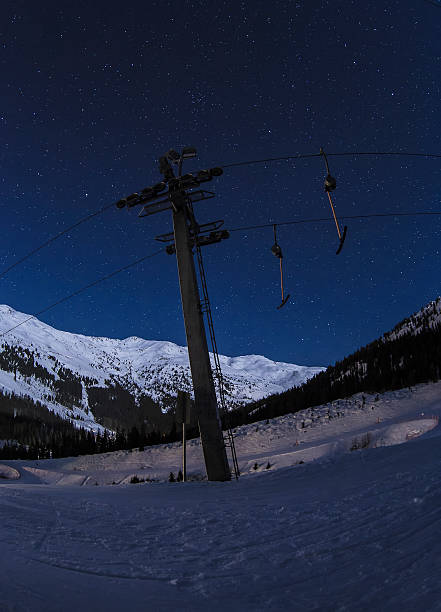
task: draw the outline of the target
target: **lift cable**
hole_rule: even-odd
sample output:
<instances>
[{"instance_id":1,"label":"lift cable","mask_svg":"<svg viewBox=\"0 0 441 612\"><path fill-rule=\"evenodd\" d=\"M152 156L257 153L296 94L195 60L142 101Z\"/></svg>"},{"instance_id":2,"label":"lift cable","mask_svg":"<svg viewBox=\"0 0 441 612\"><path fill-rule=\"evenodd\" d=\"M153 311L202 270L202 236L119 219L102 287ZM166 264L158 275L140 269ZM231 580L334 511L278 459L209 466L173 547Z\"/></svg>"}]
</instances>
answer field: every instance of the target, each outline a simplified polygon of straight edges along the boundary
<instances>
[{"instance_id":1,"label":"lift cable","mask_svg":"<svg viewBox=\"0 0 441 612\"><path fill-rule=\"evenodd\" d=\"M114 207L114 203L103 207L92 213L82 218L47 240L35 248L6 268L0 274L0 279L4 277L7 273L28 259L41 250L48 246L67 233L84 223ZM221 168L230 168L268 162L313 158L321 157L321 153L315 154L302 154L287 156L245 161L222 165ZM380 156L412 156L430 158L441 158L441 154L415 153L391 152L349 152L345 153L327 153L327 156L359 156L363 155Z\"/></svg>"},{"instance_id":2,"label":"lift cable","mask_svg":"<svg viewBox=\"0 0 441 612\"><path fill-rule=\"evenodd\" d=\"M110 208L115 207L113 203L105 206L81 219L63 230L29 252L24 256L12 264L0 273L0 278L4 277L8 272L31 257L32 256L47 246L48 246L67 233L72 230L84 223L101 214Z\"/></svg>"},{"instance_id":3,"label":"lift cable","mask_svg":"<svg viewBox=\"0 0 441 612\"><path fill-rule=\"evenodd\" d=\"M160 250L139 259L101 278L96 280L82 288L39 311L22 322L0 334L0 338L30 320L42 314L88 289L99 284L128 269L137 265L150 258L163 253L163 249ZM418 216L425 215L441 215L441 211L430 211L426 212L420 211L415 212L393 213L380 213L364 215L357 215L341 217L343 219L359 219L381 217ZM276 226L313 223L334 221L330 216L325 218L319 218L305 219L277 222ZM237 227L227 230L231 232L246 231L274 227L274 222L258 225Z\"/></svg>"},{"instance_id":4,"label":"lift cable","mask_svg":"<svg viewBox=\"0 0 441 612\"><path fill-rule=\"evenodd\" d=\"M0 334L0 338L11 332L25 323L50 310L58 305L75 297L81 293L109 279L126 270L139 264L148 259L163 253L163 248L153 253L143 257L114 271L103 277L92 282L72 293L64 297L41 310L30 316L20 323L1 333Z\"/></svg>"},{"instance_id":5,"label":"lift cable","mask_svg":"<svg viewBox=\"0 0 441 612\"><path fill-rule=\"evenodd\" d=\"M315 218L294 220L288 221L265 223L265 224L249 226L244 226L228 229L229 232L247 231L250 230L272 227L276 224L278 226L324 222L334 221L333 217L327 217L323 218ZM342 219L360 219L373 218L390 217L413 216L436 215L441 216L441 211L416 211L418 212L388 213L380 213L360 215L344 216L339 217Z\"/></svg>"},{"instance_id":6,"label":"lift cable","mask_svg":"<svg viewBox=\"0 0 441 612\"><path fill-rule=\"evenodd\" d=\"M327 157L338 156L342 157L347 156L393 156L414 157L437 158L441 158L441 154L416 153L400 152L345 152L341 153L327 153ZM261 163L268 163L278 161L286 161L299 159L316 158L321 157L321 153L315 154L302 154L253 160L221 165L218 166L224 169L228 168L251 165Z\"/></svg>"}]
</instances>

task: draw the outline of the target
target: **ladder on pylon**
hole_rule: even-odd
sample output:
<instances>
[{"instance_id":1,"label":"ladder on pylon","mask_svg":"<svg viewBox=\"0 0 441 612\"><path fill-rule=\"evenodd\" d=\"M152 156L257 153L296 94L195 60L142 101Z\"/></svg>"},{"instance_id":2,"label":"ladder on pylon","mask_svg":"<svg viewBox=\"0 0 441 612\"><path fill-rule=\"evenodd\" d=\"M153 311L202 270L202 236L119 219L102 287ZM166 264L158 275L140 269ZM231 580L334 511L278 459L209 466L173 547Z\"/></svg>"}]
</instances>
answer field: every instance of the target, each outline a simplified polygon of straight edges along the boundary
<instances>
[{"instance_id":1,"label":"ladder on pylon","mask_svg":"<svg viewBox=\"0 0 441 612\"><path fill-rule=\"evenodd\" d=\"M202 291L202 297L200 301L201 312L205 313L210 337L211 346L214 362L214 377L216 381L220 405L221 413L226 429L224 433L224 442L226 447L230 449L231 459L235 478L238 479L240 474L235 445L233 432L230 424L230 420L225 398L225 386L218 353L213 321L208 293L206 278L201 249L196 240L195 247L199 271L200 280Z\"/></svg>"}]
</instances>

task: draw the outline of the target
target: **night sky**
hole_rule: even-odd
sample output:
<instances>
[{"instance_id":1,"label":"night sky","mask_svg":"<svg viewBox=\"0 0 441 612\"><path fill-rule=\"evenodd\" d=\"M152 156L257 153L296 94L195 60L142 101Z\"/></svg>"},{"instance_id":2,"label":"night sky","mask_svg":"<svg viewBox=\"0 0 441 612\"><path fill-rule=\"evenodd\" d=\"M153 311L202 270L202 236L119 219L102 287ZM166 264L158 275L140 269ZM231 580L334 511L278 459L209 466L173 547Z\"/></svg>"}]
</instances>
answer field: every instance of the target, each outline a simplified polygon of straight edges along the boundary
<instances>
[{"instance_id":1,"label":"night sky","mask_svg":"<svg viewBox=\"0 0 441 612\"><path fill-rule=\"evenodd\" d=\"M169 149L195 146L199 157L185 164L186 171L264 158L306 154L378 151L441 154L441 2L424 0L376 2L309 0L236 1L38 2L2 1L0 30L2 90L0 116L2 171L0 199L2 210L1 271L77 220L129 194L160 180L157 159ZM263 354L272 359L308 365L328 365L372 340L440 293L440 215L346 221L349 230L343 251L336 257L337 235L333 222L281 226L277 233L284 253L285 285L292 298L281 311L278 260L271 254L272 228L231 233L231 239L203 249L219 351L225 355ZM85 285L158 249L154 236L172 230L170 211L139 220L137 207L129 211L112 208L53 243L1 278L1 302L31 315ZM133 335L185 344L175 257L163 253L91 289L39 317L50 325L72 332L122 338ZM232 167L206 187L216 192L216 198L194 205L199 223L224 218L226 228L331 216L324 188L325 164L318 158ZM338 216L440 210L440 159L420 157L329 157L331 171L337 180L334 202Z\"/></svg>"}]
</instances>

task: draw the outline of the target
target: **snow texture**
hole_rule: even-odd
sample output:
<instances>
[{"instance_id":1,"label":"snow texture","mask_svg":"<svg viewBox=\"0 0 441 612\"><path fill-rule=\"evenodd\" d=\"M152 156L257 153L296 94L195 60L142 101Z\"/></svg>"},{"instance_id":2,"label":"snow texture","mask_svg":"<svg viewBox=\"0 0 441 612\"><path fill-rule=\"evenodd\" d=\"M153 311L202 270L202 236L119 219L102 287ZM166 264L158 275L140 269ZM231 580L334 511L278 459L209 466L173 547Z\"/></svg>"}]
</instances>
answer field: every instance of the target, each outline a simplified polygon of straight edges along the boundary
<instances>
[{"instance_id":1,"label":"snow texture","mask_svg":"<svg viewBox=\"0 0 441 612\"><path fill-rule=\"evenodd\" d=\"M147 610L221 611L306 610L440 610L441 593L441 433L438 421L441 411L441 382L377 395L362 394L300 413L237 428L236 444L242 478L223 484L196 480L203 475L202 453L196 440L188 444L189 472L193 481L185 483L166 483L169 472L179 470L181 445L173 444L95 456L39 461L3 461L2 473L7 474L6 466L19 472L20 480L0 480L0 611L6 611ZM128 484L134 474L147 481L140 484Z\"/></svg>"}]
</instances>

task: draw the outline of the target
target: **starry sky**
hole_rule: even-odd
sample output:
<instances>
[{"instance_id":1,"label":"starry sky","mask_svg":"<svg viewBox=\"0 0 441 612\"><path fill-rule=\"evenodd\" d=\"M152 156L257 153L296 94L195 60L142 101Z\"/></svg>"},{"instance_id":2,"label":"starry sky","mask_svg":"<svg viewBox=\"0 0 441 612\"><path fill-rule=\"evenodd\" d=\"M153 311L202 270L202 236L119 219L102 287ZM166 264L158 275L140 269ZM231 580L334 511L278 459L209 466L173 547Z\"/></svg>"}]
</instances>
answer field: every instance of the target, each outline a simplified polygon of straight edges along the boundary
<instances>
[{"instance_id":1,"label":"starry sky","mask_svg":"<svg viewBox=\"0 0 441 612\"><path fill-rule=\"evenodd\" d=\"M353 1L349 0L260 0L84 2L3 0L1 9L0 50L2 85L0 116L2 172L0 187L3 235L0 251L0 272L78 219L160 180L157 159L171 148L197 147L198 157L185 163L185 172L250 160L306 154L378 151L441 153L441 4L436 0ZM350 220L342 254L335 256L338 240L333 221L279 226L277 235L284 254L285 288L292 298L280 311L279 262L272 254L273 228L232 232L229 240L204 248L203 252L219 351L225 355L263 354L272 359L308 365L330 365L375 338L440 293L440 215ZM172 230L170 211L140 219L137 210L111 208L70 232L1 277L1 302L30 315L103 276L159 249L155 236ZM52 326L72 332L122 338L133 335L185 344L175 257L164 253L137 265L45 313L40 318ZM207 185L217 197L194 205L199 223L223 218L225 229L332 216L322 183L326 174L323 157L226 167L223 175ZM328 157L338 187L332 195L338 216L440 210L440 158L385 156Z\"/></svg>"}]
</instances>

